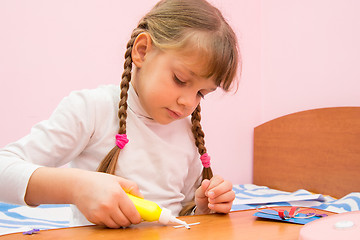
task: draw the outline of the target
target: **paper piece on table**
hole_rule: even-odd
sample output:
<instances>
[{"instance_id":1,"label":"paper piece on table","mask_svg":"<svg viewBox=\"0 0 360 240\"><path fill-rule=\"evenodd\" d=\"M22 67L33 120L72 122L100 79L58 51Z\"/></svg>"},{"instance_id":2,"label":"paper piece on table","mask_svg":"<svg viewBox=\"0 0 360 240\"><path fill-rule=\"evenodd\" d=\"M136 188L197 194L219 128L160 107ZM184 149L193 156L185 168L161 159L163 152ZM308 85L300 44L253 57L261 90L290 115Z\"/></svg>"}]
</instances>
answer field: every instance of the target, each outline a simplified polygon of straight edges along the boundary
<instances>
[{"instance_id":1,"label":"paper piece on table","mask_svg":"<svg viewBox=\"0 0 360 240\"><path fill-rule=\"evenodd\" d=\"M268 214L260 212L257 212L253 215L262 218L270 219L285 222L287 222L299 224L305 224L318 219L321 217L312 216L314 217L306 218L294 218L284 219L280 218L280 216ZM298 216L306 216L306 214L299 213Z\"/></svg>"},{"instance_id":2,"label":"paper piece on table","mask_svg":"<svg viewBox=\"0 0 360 240\"><path fill-rule=\"evenodd\" d=\"M186 225L182 224L183 225L172 226L175 228L177 228L186 227ZM193 223L187 224L187 226L197 225L201 223L199 222L195 222L197 223ZM190 227L188 227L186 228L190 229Z\"/></svg>"}]
</instances>

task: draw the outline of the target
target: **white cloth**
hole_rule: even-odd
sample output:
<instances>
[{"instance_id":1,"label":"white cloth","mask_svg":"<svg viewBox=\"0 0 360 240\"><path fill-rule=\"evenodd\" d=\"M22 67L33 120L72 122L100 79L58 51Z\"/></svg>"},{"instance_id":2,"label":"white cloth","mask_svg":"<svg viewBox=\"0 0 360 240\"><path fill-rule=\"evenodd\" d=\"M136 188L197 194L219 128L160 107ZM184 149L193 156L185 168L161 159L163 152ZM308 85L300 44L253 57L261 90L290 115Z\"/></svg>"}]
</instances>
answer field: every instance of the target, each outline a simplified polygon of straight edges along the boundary
<instances>
[{"instance_id":1,"label":"white cloth","mask_svg":"<svg viewBox=\"0 0 360 240\"><path fill-rule=\"evenodd\" d=\"M110 85L91 90L76 91L72 93L62 101L49 119L41 122L33 127L30 134L0 150L0 201L17 204L25 204L24 197L29 179L32 173L40 166L58 167L68 163L72 167L95 171L102 159L115 145L115 137L119 125L117 116L119 97L119 87ZM194 191L199 183L202 168L191 131L191 124L189 118L176 121L167 125L161 125L149 118L141 106L134 89L130 86L128 103L127 132L129 142L120 153L116 173L117 175L136 182L145 198L171 210L174 215L178 215L183 203L190 201L194 196ZM74 225L89 224L79 211L75 209L74 216Z\"/></svg>"}]
</instances>

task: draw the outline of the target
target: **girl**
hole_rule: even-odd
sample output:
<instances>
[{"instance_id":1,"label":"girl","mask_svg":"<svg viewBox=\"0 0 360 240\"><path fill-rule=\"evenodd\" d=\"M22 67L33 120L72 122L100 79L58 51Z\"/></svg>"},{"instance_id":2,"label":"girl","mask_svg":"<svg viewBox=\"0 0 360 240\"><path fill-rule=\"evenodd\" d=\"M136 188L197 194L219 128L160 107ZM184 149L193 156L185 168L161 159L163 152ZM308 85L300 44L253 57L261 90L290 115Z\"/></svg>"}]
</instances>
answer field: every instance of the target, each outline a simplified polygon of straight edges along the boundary
<instances>
[{"instance_id":1,"label":"girl","mask_svg":"<svg viewBox=\"0 0 360 240\"><path fill-rule=\"evenodd\" d=\"M90 222L114 228L139 223L141 218L135 207L126 195L128 193L157 202L161 206L170 209L174 215L203 214L214 212L228 213L235 197L231 183L218 176L213 177L210 166L210 158L207 154L204 144L204 135L200 123L200 101L204 96L220 87L225 90L229 89L236 74L238 59L236 36L219 11L204 0L163 0L158 3L139 23L132 33L125 55L124 71L119 89L115 86L104 86L94 90L86 90L75 92L63 100L49 119L34 126L30 134L14 143L10 144L0 151L0 201L33 206L48 203L73 203L74 225L82 225ZM70 162L71 168L55 168Z\"/></svg>"}]
</instances>

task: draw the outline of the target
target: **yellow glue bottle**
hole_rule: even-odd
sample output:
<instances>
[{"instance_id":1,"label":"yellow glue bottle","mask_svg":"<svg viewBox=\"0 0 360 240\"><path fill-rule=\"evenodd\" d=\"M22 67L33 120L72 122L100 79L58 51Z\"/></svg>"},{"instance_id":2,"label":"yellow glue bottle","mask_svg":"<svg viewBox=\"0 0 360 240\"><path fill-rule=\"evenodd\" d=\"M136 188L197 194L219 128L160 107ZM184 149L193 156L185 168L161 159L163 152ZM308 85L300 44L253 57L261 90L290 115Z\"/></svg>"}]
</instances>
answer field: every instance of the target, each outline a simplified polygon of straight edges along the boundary
<instances>
[{"instance_id":1,"label":"yellow glue bottle","mask_svg":"<svg viewBox=\"0 0 360 240\"><path fill-rule=\"evenodd\" d=\"M130 199L134 204L136 208L143 220L151 222L153 221L157 221L160 223L165 225L171 222L180 224L185 226L188 227L188 224L184 221L182 221L178 219L174 216L172 215L170 210L165 208L161 208L155 203L151 201L140 198L127 193L127 194Z\"/></svg>"}]
</instances>

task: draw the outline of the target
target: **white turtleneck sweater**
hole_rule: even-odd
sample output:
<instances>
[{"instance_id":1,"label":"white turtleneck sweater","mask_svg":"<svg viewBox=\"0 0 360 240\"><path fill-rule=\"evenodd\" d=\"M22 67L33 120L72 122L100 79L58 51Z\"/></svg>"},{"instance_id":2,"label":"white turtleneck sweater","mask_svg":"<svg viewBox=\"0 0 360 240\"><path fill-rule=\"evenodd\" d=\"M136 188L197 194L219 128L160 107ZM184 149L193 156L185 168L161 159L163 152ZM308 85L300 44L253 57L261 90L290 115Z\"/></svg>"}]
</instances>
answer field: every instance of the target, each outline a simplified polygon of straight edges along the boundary
<instances>
[{"instance_id":1,"label":"white turtleneck sweater","mask_svg":"<svg viewBox=\"0 0 360 240\"><path fill-rule=\"evenodd\" d=\"M117 116L120 91L118 86L110 85L91 90L76 91L72 93L62 101L49 119L41 122L33 127L30 134L0 150L0 201L17 204L25 204L24 197L30 176L39 166L59 167L69 162L70 167L95 171L103 158L115 145L115 138L119 125ZM145 199L151 200L166 208L170 209L175 216L182 208L183 204L193 199L196 188L199 184L202 167L191 131L191 125L189 117L166 125L159 124L147 116L139 101L134 89L130 86L128 102L127 133L129 142L120 153L117 165L116 175L136 182ZM79 225L90 224L74 205L73 207L74 218L73 225Z\"/></svg>"}]
</instances>

